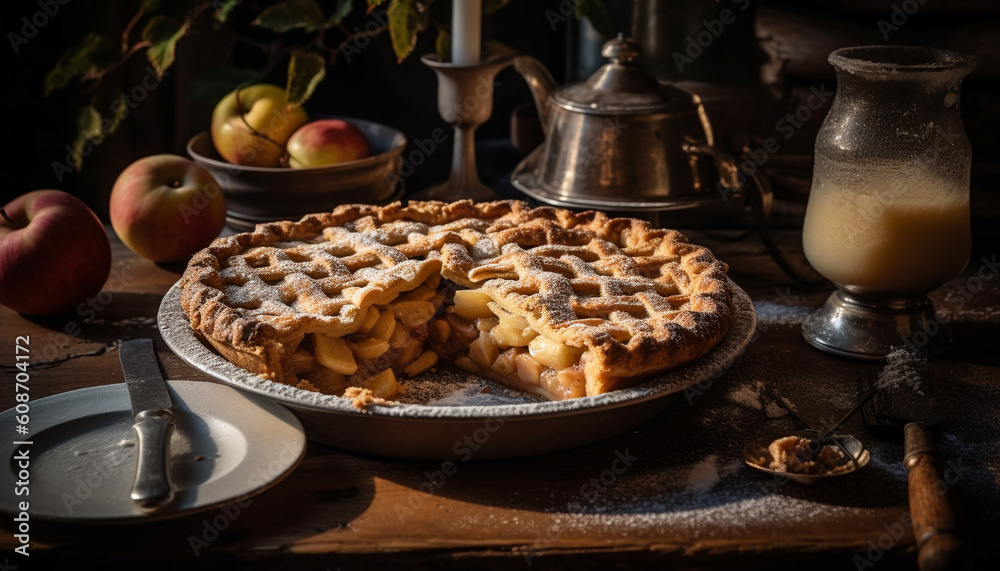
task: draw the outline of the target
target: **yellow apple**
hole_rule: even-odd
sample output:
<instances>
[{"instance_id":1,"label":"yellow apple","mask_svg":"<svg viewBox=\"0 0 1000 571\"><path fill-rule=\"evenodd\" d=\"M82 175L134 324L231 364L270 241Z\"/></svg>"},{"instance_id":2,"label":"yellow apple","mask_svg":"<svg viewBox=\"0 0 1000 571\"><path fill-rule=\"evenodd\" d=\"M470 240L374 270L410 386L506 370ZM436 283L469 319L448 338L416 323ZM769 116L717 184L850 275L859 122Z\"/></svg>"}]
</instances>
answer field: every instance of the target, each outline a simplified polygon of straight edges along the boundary
<instances>
[{"instance_id":1,"label":"yellow apple","mask_svg":"<svg viewBox=\"0 0 1000 571\"><path fill-rule=\"evenodd\" d=\"M225 224L226 216L226 204L221 189L210 172L186 158L175 155L153 155L134 162L120 174L113 187L110 199L110 218L114 229L123 243L139 255L158 262L180 262L207 245L220 234Z\"/></svg>"},{"instance_id":2,"label":"yellow apple","mask_svg":"<svg viewBox=\"0 0 1000 571\"><path fill-rule=\"evenodd\" d=\"M289 166L293 168L305 168L327 166L368 157L371 153L369 142L363 133L351 123L338 119L324 119L310 122L297 129L288 140L287 149L289 156Z\"/></svg>"},{"instance_id":3,"label":"yellow apple","mask_svg":"<svg viewBox=\"0 0 1000 571\"><path fill-rule=\"evenodd\" d=\"M268 167L279 167L281 158L285 152L285 145L292 134L309 120L301 106L288 106L284 88L268 84L258 84L235 90L223 98L214 109L211 124L212 139L218 153L228 162L245 166Z\"/></svg>"}]
</instances>

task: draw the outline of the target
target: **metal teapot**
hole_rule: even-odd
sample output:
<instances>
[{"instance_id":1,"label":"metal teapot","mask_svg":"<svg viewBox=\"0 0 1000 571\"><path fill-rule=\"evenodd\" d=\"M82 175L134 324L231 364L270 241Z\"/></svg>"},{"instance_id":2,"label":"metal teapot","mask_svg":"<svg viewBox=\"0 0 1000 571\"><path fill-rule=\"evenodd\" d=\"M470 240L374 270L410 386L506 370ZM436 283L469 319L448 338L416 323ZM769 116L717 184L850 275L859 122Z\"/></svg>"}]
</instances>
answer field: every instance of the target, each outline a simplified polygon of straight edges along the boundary
<instances>
[{"instance_id":1,"label":"metal teapot","mask_svg":"<svg viewBox=\"0 0 1000 571\"><path fill-rule=\"evenodd\" d=\"M719 184L731 191L739 187L737 167L729 154L714 145L711 127L699 97L670 85L662 85L639 65L640 44L620 35L604 44L602 55L610 60L585 82L558 87L548 70L532 56L515 56L513 67L524 77L533 95L546 140L517 166L510 177L515 187L538 200L558 205L623 210L668 210L694 206L720 199Z\"/></svg>"}]
</instances>

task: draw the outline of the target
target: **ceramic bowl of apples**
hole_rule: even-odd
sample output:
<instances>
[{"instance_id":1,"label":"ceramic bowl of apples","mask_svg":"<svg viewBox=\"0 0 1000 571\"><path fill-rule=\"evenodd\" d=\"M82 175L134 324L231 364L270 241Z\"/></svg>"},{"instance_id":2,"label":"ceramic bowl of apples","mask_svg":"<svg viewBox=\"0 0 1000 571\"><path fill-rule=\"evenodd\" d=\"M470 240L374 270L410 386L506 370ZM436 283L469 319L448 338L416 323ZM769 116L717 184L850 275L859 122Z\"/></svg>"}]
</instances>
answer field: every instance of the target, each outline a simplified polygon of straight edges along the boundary
<instances>
[{"instance_id":1,"label":"ceramic bowl of apples","mask_svg":"<svg viewBox=\"0 0 1000 571\"><path fill-rule=\"evenodd\" d=\"M251 230L256 223L297 218L312 212L330 211L339 204L362 202L377 204L392 200L403 194L402 182L399 176L406 139L402 132L376 122L344 117L310 118L304 109L287 105L284 89L276 85L260 84L234 90L218 103L213 113L210 131L200 133L188 142L187 151L194 161L210 171L223 189L227 205L227 224L235 230Z\"/></svg>"}]
</instances>

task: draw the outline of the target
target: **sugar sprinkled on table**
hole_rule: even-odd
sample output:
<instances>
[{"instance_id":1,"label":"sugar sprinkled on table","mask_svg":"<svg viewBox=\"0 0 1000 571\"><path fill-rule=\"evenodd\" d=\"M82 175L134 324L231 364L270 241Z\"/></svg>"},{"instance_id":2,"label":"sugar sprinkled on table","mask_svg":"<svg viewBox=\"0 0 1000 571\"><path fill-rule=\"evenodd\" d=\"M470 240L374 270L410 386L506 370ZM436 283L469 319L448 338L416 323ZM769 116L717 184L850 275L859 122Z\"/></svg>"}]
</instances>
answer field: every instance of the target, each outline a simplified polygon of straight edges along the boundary
<instances>
[{"instance_id":1,"label":"sugar sprinkled on table","mask_svg":"<svg viewBox=\"0 0 1000 571\"><path fill-rule=\"evenodd\" d=\"M925 394L923 390L923 379L927 377L928 371L928 358L926 352L920 351L914 351L904 346L896 346L886 357L886 366L879 374L876 384L878 388L888 391L896 391L911 390L921 395Z\"/></svg>"}]
</instances>

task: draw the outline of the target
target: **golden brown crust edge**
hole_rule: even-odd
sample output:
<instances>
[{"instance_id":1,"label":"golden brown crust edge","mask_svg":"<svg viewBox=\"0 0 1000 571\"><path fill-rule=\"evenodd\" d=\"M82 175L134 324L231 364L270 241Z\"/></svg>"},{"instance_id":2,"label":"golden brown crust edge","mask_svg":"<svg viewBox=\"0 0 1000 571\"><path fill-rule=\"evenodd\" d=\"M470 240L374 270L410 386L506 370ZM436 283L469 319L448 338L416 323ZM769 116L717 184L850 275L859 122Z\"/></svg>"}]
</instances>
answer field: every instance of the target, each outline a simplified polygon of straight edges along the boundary
<instances>
[{"instance_id":1,"label":"golden brown crust edge","mask_svg":"<svg viewBox=\"0 0 1000 571\"><path fill-rule=\"evenodd\" d=\"M436 226L460 218L497 218L508 215L551 220L567 232L578 230L593 232L612 242L640 249L652 241L677 243L683 250L680 279L694 278L689 286L697 292L690 299L689 308L661 325L670 333L658 339L652 336L634 336L627 345L609 340L597 346L584 339L570 339L572 345L592 347L587 362L589 383L587 395L599 394L634 384L639 379L657 371L684 363L701 356L725 336L731 321L732 293L726 277L727 266L705 248L689 244L682 235L672 230L655 229L649 223L633 219L611 219L602 213L592 211L577 213L550 207L532 208L520 201L481 203L463 201L455 203L411 202L406 208L397 203L384 207L368 205L343 205L332 212L309 215L297 222L285 221L258 225L255 231L219 239L193 257L181 280L182 292L181 303L194 329L228 359L249 370L278 382L295 384L294 375L289 376L287 367L273 371L268 363L289 363L296 339L279 339L273 330L255 320L245 318L222 302L219 259L256 247L282 241L306 240L321 233L323 228L341 225L365 216L372 216L383 222L406 218ZM443 276L469 287L470 260L444 260Z\"/></svg>"}]
</instances>

